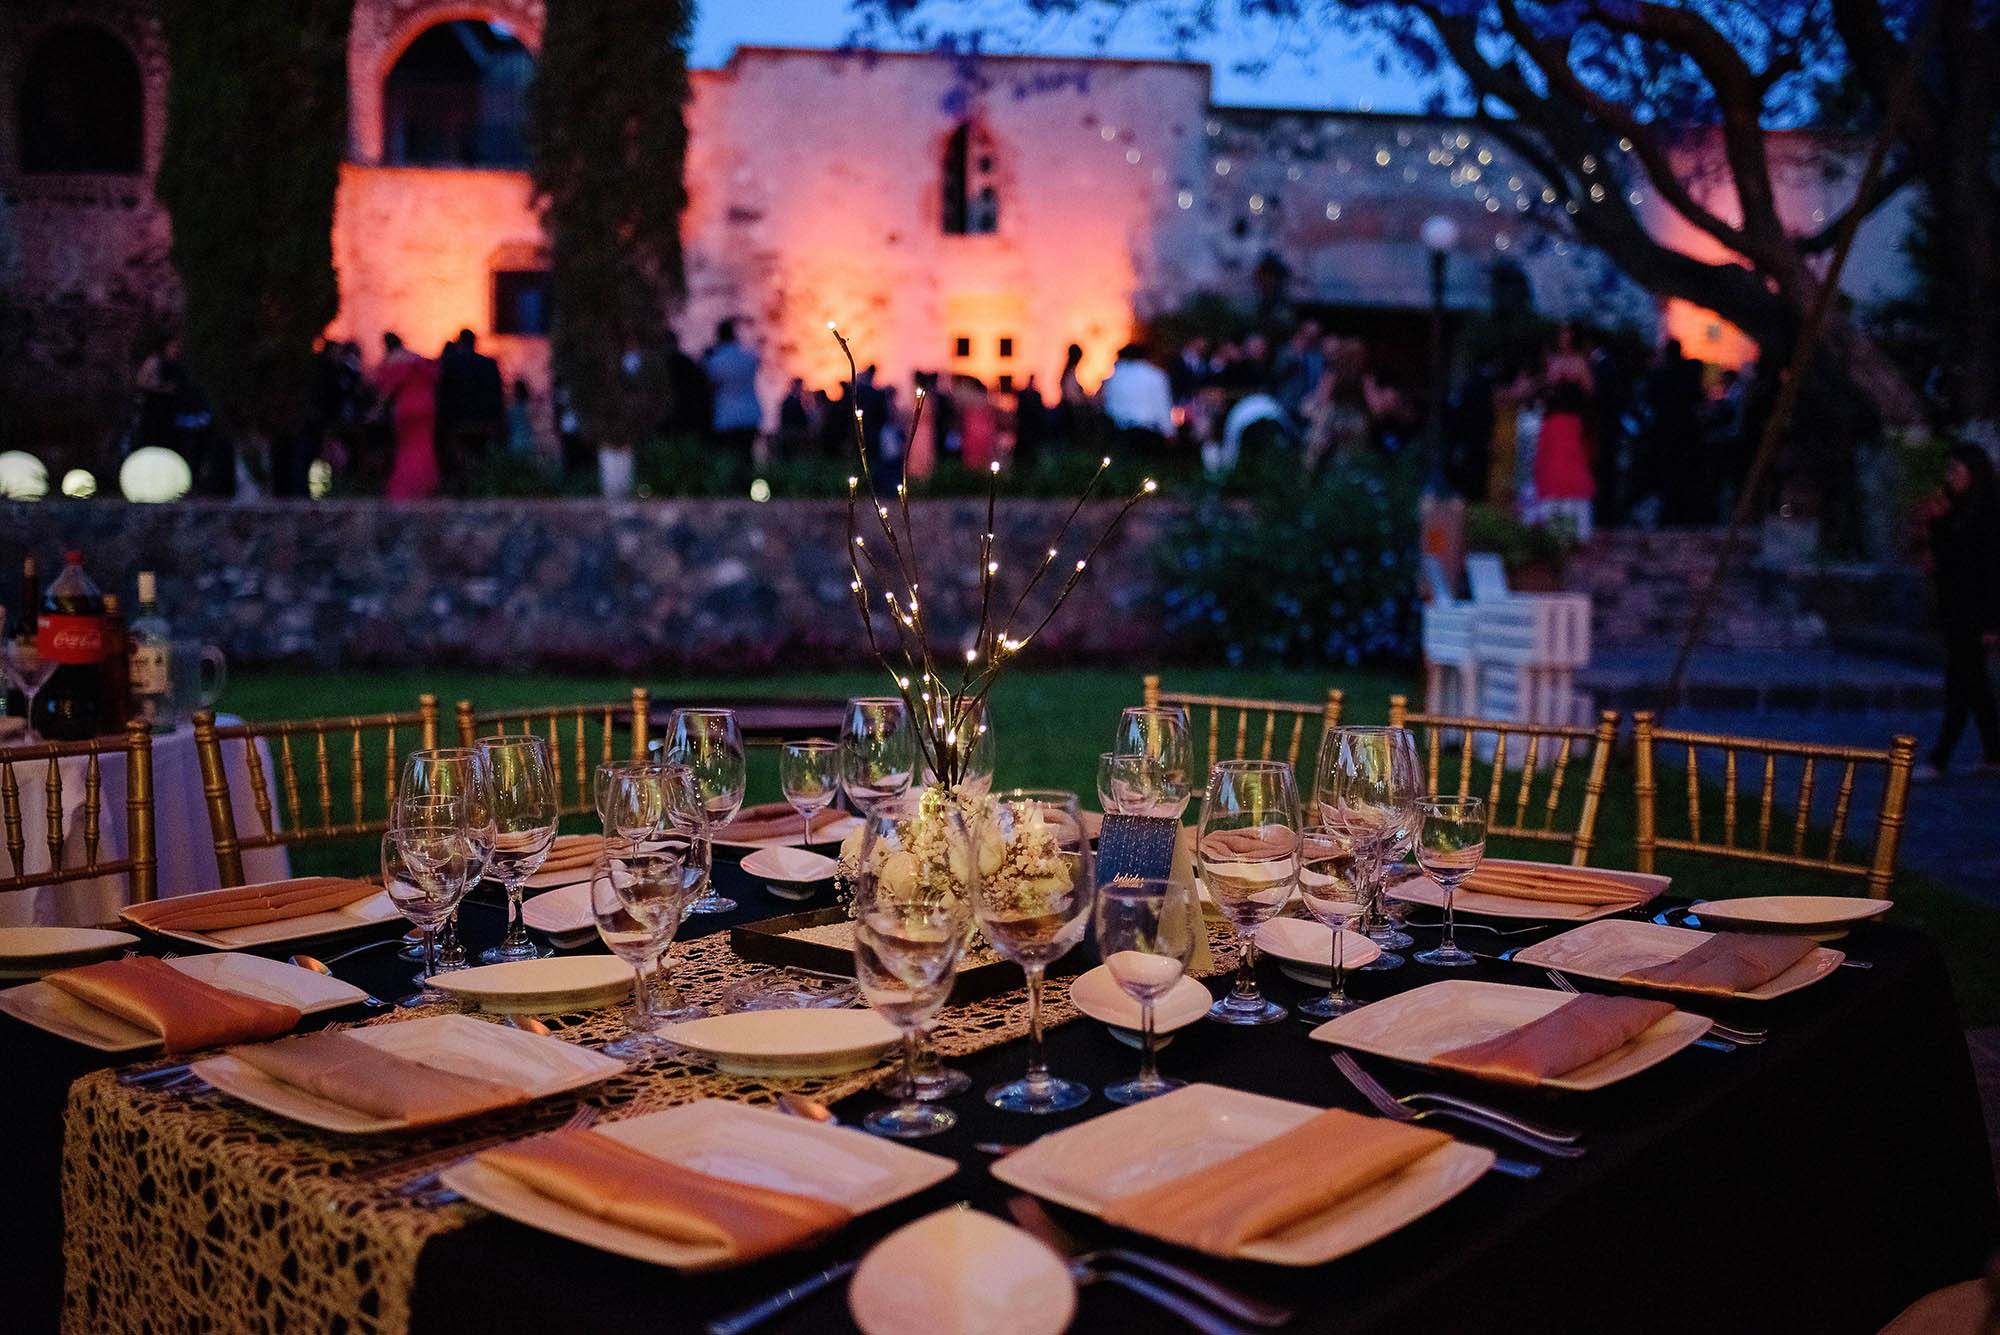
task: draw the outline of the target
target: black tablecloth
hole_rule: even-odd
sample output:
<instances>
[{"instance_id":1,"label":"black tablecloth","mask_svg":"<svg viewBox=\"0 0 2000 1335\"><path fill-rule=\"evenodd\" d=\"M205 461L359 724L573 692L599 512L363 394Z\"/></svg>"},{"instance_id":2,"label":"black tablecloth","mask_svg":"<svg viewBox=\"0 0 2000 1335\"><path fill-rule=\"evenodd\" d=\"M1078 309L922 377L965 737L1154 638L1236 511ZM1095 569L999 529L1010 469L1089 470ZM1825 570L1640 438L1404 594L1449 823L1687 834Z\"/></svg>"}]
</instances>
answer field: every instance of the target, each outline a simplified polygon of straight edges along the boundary
<instances>
[{"instance_id":1,"label":"black tablecloth","mask_svg":"<svg viewBox=\"0 0 2000 1335\"><path fill-rule=\"evenodd\" d=\"M1872 1331L1918 1294L1977 1273L2000 1220L1976 1091L1940 956L1922 936L1891 926L1865 926L1841 945L1874 968L1845 970L1787 999L1717 1008L1721 1018L1770 1026L1769 1043L1727 1054L1695 1048L1597 1094L1511 1097L1521 1110L1586 1131L1591 1153L1582 1161L1550 1163L1533 1183L1491 1176L1402 1232L1322 1268L1301 1271L1180 1257L1231 1282L1297 1307L1297 1331ZM685 1331L851 1254L894 1225L960 1199L1003 1215L1007 1190L989 1175L975 1141L1020 1141L1110 1110L1101 1093L1072 1113L1037 1119L990 1110L973 1094L953 1100L961 1126L920 1146L959 1159L962 1171L925 1195L860 1222L822 1249L729 1272L690 1276L600 1253L492 1216L430 1242L419 1264L411 1327L421 1333ZM60 1263L56 1191L66 1084L102 1059L1 1018L12 1074L0 1091L17 1183L0 1221L0 1311L25 1315L19 1330L53 1329ZM1257 1030L1196 1023L1162 1052L1165 1072L1319 1105L1366 1109L1297 1020ZM1129 1072L1137 1055L1086 1018L1051 1033L1050 1058L1058 1072L1100 1086ZM1075 1330L1174 1329L1179 1323L1114 1289L1086 1289ZM837 1287L769 1323L772 1333L850 1330ZM742 902L736 913L703 921L709 929L797 909L720 867L717 884ZM383 996L401 990L408 970L383 949L338 966L341 974ZM1023 1054L1013 1043L964 1061L977 1089L1018 1074ZM1447 972L1413 965L1358 980L1364 998L1436 980ZM1540 985L1540 972L1493 961L1455 974ZM1397 1092L1440 1083L1372 1059L1365 1062ZM468 936L490 941L500 914L469 904ZM1290 1003L1306 991L1266 968L1267 991ZM851 1121L880 1102L861 1094L838 1108ZM1087 1218L1061 1215L1084 1238L1111 1236Z\"/></svg>"}]
</instances>

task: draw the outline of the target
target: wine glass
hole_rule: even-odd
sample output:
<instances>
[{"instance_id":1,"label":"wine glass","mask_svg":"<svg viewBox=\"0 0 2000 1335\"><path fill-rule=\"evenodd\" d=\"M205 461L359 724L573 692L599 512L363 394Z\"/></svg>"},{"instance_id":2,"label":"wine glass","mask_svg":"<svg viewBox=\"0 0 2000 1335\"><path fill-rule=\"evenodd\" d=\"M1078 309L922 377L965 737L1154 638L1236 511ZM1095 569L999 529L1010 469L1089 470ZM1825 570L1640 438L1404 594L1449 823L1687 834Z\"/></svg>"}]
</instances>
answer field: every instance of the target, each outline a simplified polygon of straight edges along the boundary
<instances>
[{"instance_id":1,"label":"wine glass","mask_svg":"<svg viewBox=\"0 0 2000 1335\"><path fill-rule=\"evenodd\" d=\"M840 740L842 785L848 799L864 817L876 803L907 791L918 764L915 732L904 701L898 697L859 697L848 700Z\"/></svg>"},{"instance_id":2,"label":"wine glass","mask_svg":"<svg viewBox=\"0 0 2000 1335\"><path fill-rule=\"evenodd\" d=\"M1026 975L1029 1026L1027 1070L1022 1078L986 1090L986 1102L1003 1110L1042 1114L1074 1108L1090 1098L1089 1086L1053 1077L1048 1070L1042 1032L1042 1002L1046 967L1069 951L1082 938L1088 926L1094 888L1091 848L1083 830L1079 800L1074 793L1051 790L1014 790L997 797L986 827L977 832L979 860L982 864L973 895L974 911L988 941L1004 956L1022 966Z\"/></svg>"},{"instance_id":3,"label":"wine glass","mask_svg":"<svg viewBox=\"0 0 2000 1335\"><path fill-rule=\"evenodd\" d=\"M456 796L466 798L466 834L473 842L479 865L472 884L476 886L491 857L495 834L490 805L490 784L484 755L475 747L424 748L408 754L400 772L391 824L400 824L409 802L437 796ZM455 906L439 929L437 944L437 972L450 972L468 967L467 955L457 933L457 910Z\"/></svg>"},{"instance_id":4,"label":"wine glass","mask_svg":"<svg viewBox=\"0 0 2000 1335\"><path fill-rule=\"evenodd\" d=\"M606 837L621 840L637 849L656 839L669 820L669 810L675 786L687 781L684 767L646 763L628 764L617 767L608 777L606 792L600 802L600 817L607 818Z\"/></svg>"},{"instance_id":5,"label":"wine glass","mask_svg":"<svg viewBox=\"0 0 2000 1335\"><path fill-rule=\"evenodd\" d=\"M476 747L485 755L495 836L487 873L504 885L508 899L508 927L501 943L481 953L481 962L492 963L538 958L547 953L528 938L522 914L522 884L542 866L554 838L558 821L558 808L549 746L545 739L525 734L493 735L479 740Z\"/></svg>"},{"instance_id":6,"label":"wine glass","mask_svg":"<svg viewBox=\"0 0 2000 1335\"><path fill-rule=\"evenodd\" d=\"M1414 845L1419 865L1442 888L1444 923L1439 947L1414 954L1421 963L1446 967L1464 967L1475 963L1475 956L1456 945L1454 937L1454 896L1461 882L1482 862L1488 822L1484 801L1478 797L1430 795L1418 801L1419 823Z\"/></svg>"},{"instance_id":7,"label":"wine glass","mask_svg":"<svg viewBox=\"0 0 2000 1335\"><path fill-rule=\"evenodd\" d=\"M627 767L630 761L600 761L593 773L593 791L594 801L604 834L608 838L616 837L615 818L610 803L613 781L616 775Z\"/></svg>"},{"instance_id":8,"label":"wine glass","mask_svg":"<svg viewBox=\"0 0 2000 1335\"><path fill-rule=\"evenodd\" d=\"M706 842L709 830L734 818L741 806L746 792L747 772L743 742L732 710L715 708L685 708L675 710L669 720L667 734L667 759L691 772L707 828L701 836ZM715 893L711 881L704 875L702 894L688 907L691 913L710 914L728 912L738 907L734 901Z\"/></svg>"},{"instance_id":9,"label":"wine glass","mask_svg":"<svg viewBox=\"0 0 2000 1335\"><path fill-rule=\"evenodd\" d=\"M1149 814L1181 819L1191 801L1192 745L1187 713L1177 706L1160 707L1130 707L1123 711L1113 741L1112 751L1117 754L1143 754L1155 757L1160 763L1162 774L1161 798L1157 809Z\"/></svg>"},{"instance_id":10,"label":"wine glass","mask_svg":"<svg viewBox=\"0 0 2000 1335\"><path fill-rule=\"evenodd\" d=\"M478 878L480 858L465 830L465 805L463 799L439 797L413 800L403 815L406 822L386 830L381 841L381 864L385 890L400 913L423 932L423 969L417 980L421 985L438 973L437 930ZM431 991L421 986L417 992L398 1000L405 1007L421 1006L434 999Z\"/></svg>"},{"instance_id":11,"label":"wine glass","mask_svg":"<svg viewBox=\"0 0 2000 1335\"><path fill-rule=\"evenodd\" d=\"M35 702L39 692L48 682L59 665L56 660L41 656L32 640L0 640L0 666L4 667L7 681L23 694L28 722L26 738L31 741L42 740L34 728Z\"/></svg>"},{"instance_id":12,"label":"wine glass","mask_svg":"<svg viewBox=\"0 0 2000 1335\"><path fill-rule=\"evenodd\" d=\"M1184 1080L1162 1078L1158 1073L1154 1019L1156 1001L1170 992L1183 975L1203 927L1199 902L1191 883L1163 878L1118 877L1097 888L1093 917L1098 950L1108 972L1126 994L1138 1002L1141 1010L1142 1060L1137 1077L1105 1087L1106 1097L1119 1105L1138 1102L1183 1086Z\"/></svg>"},{"instance_id":13,"label":"wine glass","mask_svg":"<svg viewBox=\"0 0 2000 1335\"><path fill-rule=\"evenodd\" d=\"M936 712L936 735L956 756L956 773L948 786L973 795L985 795L991 791L995 767L995 743L984 700L975 698L961 700L954 706L948 697L931 705ZM927 763L924 767L925 782L938 783L940 778Z\"/></svg>"},{"instance_id":14,"label":"wine glass","mask_svg":"<svg viewBox=\"0 0 2000 1335\"><path fill-rule=\"evenodd\" d=\"M642 851L624 841L613 841L595 866L590 885L590 902L599 935L608 949L634 968L634 1010L628 1018L628 1034L603 1046L607 1054L624 1058L644 1057L659 1044L653 1033L660 1021L653 1008L645 975L645 967L663 959L683 916L690 893L679 854L668 851Z\"/></svg>"},{"instance_id":15,"label":"wine glass","mask_svg":"<svg viewBox=\"0 0 2000 1335\"><path fill-rule=\"evenodd\" d=\"M779 759L779 775L782 795L802 820L802 846L810 845L813 815L832 803L838 794L840 749L837 743L823 739L782 742Z\"/></svg>"},{"instance_id":16,"label":"wine glass","mask_svg":"<svg viewBox=\"0 0 2000 1335\"><path fill-rule=\"evenodd\" d=\"M916 1067L923 1026L943 1007L973 925L972 900L979 874L972 830L955 802L904 795L883 799L869 814L854 891L855 972L867 1003L903 1032L904 1058L899 1105L870 1114L862 1124L872 1133L899 1138L915 1138L940 1133L957 1124L955 1113L917 1098Z\"/></svg>"},{"instance_id":17,"label":"wine glass","mask_svg":"<svg viewBox=\"0 0 2000 1335\"><path fill-rule=\"evenodd\" d=\"M1416 807L1423 780L1412 737L1405 729L1370 726L1341 727L1327 734L1320 748L1315 785L1315 802L1321 822L1353 834L1367 827L1380 833L1379 855L1372 860L1369 909L1363 929L1384 950L1366 969L1375 970L1401 966L1404 957L1392 951L1412 945L1411 938L1393 928L1384 911L1383 872L1407 850L1417 822Z\"/></svg>"},{"instance_id":18,"label":"wine glass","mask_svg":"<svg viewBox=\"0 0 2000 1335\"><path fill-rule=\"evenodd\" d=\"M657 786L663 819L648 835L642 848L672 852L681 859L686 894L683 918L693 911L691 906L707 893L714 854L707 810L691 771L680 765L638 766L646 772L646 781ZM701 1018L708 1013L699 1005L675 1006L676 992L667 963L667 949L663 948L656 976L667 997L669 1009L662 1011L656 1002L654 1015L663 1023Z\"/></svg>"},{"instance_id":19,"label":"wine glass","mask_svg":"<svg viewBox=\"0 0 2000 1335\"><path fill-rule=\"evenodd\" d=\"M1197 842L1198 858L1210 897L1233 928L1240 948L1233 989L1209 1009L1210 1018L1233 1025L1265 1025L1284 1019L1286 1008L1260 995L1255 972L1254 931L1285 907L1299 878L1301 813L1292 767L1286 762L1228 759L1211 768L1200 811Z\"/></svg>"},{"instance_id":20,"label":"wine glass","mask_svg":"<svg viewBox=\"0 0 2000 1335\"><path fill-rule=\"evenodd\" d=\"M1096 786L1102 812L1106 815L1154 816L1168 814L1171 809L1164 792L1164 771L1158 757L1144 753L1124 754L1108 752L1099 755Z\"/></svg>"},{"instance_id":21,"label":"wine glass","mask_svg":"<svg viewBox=\"0 0 2000 1335\"><path fill-rule=\"evenodd\" d=\"M1302 900L1315 919L1330 929L1330 981L1328 994L1299 1003L1300 1014L1325 1020L1357 1008L1360 1004L1346 995L1345 940L1366 911L1373 874L1372 865L1379 855L1379 832L1367 828L1355 833L1320 824L1302 831L1299 885Z\"/></svg>"}]
</instances>

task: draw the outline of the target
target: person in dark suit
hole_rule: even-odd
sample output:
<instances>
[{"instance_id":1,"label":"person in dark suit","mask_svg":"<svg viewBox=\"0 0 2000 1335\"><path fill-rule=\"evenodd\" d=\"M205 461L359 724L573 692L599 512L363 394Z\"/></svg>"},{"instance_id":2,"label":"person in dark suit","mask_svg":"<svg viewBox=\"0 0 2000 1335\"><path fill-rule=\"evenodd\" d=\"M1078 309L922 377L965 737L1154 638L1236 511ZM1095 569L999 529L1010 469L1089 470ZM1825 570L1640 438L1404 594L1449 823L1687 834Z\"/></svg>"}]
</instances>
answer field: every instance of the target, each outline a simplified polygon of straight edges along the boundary
<instances>
[{"instance_id":1,"label":"person in dark suit","mask_svg":"<svg viewBox=\"0 0 2000 1335\"><path fill-rule=\"evenodd\" d=\"M498 362L477 351L476 336L470 329L462 329L454 342L447 344L439 360L437 437L445 487L460 495L469 489L477 470L503 436L506 409L505 394Z\"/></svg>"}]
</instances>

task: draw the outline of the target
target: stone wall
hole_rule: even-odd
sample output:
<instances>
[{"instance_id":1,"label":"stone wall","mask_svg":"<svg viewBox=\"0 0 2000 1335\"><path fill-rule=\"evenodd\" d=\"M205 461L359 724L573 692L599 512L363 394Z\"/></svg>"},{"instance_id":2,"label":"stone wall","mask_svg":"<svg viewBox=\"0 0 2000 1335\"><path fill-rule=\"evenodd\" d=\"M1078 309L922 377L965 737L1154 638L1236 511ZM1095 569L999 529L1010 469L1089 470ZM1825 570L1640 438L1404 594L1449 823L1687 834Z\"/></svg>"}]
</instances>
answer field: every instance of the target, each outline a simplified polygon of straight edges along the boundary
<instances>
[{"instance_id":1,"label":"stone wall","mask_svg":"<svg viewBox=\"0 0 2000 1335\"><path fill-rule=\"evenodd\" d=\"M371 501L140 506L114 502L0 503L0 571L17 570L24 549L51 567L66 548L81 548L93 579L129 598L138 569L157 570L164 612L178 630L222 646L233 663L392 667L460 665L497 670L806 670L865 661L866 653L849 590L845 505L823 501L533 501L389 503ZM1162 504L1140 508L1093 559L1090 574L1033 651L1036 662L1152 659L1161 637L1150 550L1178 512ZM984 504L940 500L913 506L924 571L923 601L937 639L957 643L977 620L977 544ZM997 510L998 604L1010 607L1026 574L1042 560L1068 506L1060 502L1008 501ZM1063 545L1062 574L1116 507L1087 509ZM13 578L0 576L0 601L12 597Z\"/></svg>"}]
</instances>

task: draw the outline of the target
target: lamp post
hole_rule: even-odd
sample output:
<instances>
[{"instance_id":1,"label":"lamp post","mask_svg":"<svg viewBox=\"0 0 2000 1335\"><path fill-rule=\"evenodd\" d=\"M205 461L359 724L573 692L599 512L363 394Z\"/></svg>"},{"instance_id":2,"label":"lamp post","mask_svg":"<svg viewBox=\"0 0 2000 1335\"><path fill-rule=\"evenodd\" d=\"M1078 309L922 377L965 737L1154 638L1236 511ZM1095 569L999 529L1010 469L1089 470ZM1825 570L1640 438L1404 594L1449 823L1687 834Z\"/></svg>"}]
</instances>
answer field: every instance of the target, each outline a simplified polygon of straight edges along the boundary
<instances>
[{"instance_id":1,"label":"lamp post","mask_svg":"<svg viewBox=\"0 0 2000 1335\"><path fill-rule=\"evenodd\" d=\"M1443 460L1443 422L1447 397L1448 362L1445 343L1446 259L1458 240L1458 227L1449 217L1433 215L1424 221L1420 229L1421 241L1428 252L1431 294L1430 340L1431 382L1429 420L1426 436L1432 469L1442 468Z\"/></svg>"}]
</instances>

